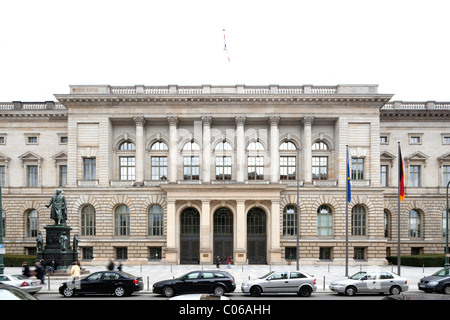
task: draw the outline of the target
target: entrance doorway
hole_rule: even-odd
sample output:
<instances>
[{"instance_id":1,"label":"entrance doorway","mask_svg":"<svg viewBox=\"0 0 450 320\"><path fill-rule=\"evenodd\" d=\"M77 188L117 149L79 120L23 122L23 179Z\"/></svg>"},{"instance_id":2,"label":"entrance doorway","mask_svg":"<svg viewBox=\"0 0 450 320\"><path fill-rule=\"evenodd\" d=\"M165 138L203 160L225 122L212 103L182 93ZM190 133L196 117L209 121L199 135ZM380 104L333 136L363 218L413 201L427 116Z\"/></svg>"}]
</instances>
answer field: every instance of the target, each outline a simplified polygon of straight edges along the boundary
<instances>
[{"instance_id":1,"label":"entrance doorway","mask_svg":"<svg viewBox=\"0 0 450 320\"><path fill-rule=\"evenodd\" d=\"M221 261L225 261L229 257L233 258L233 215L230 209L223 207L216 210L214 214L213 220L214 224L214 237L213 241L214 249L213 248L214 260L218 256L220 257Z\"/></svg>"},{"instance_id":2,"label":"entrance doorway","mask_svg":"<svg viewBox=\"0 0 450 320\"><path fill-rule=\"evenodd\" d=\"M197 209L190 207L183 210L180 217L180 264L199 264L200 258L200 215Z\"/></svg>"},{"instance_id":3,"label":"entrance doorway","mask_svg":"<svg viewBox=\"0 0 450 320\"><path fill-rule=\"evenodd\" d=\"M267 242L266 214L264 210L260 208L256 207L249 210L247 216L247 256L249 264L266 264L267 262L266 242Z\"/></svg>"}]
</instances>

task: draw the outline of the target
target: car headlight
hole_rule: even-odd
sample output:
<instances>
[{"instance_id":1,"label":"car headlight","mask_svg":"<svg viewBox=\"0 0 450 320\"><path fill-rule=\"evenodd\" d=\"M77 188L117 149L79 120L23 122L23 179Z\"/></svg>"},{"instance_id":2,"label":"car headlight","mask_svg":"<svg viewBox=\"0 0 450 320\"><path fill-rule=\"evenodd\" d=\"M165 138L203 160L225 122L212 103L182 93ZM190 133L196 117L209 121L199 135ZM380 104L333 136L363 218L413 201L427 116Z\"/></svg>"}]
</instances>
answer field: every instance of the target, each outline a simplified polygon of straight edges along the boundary
<instances>
[{"instance_id":1,"label":"car headlight","mask_svg":"<svg viewBox=\"0 0 450 320\"><path fill-rule=\"evenodd\" d=\"M439 281L431 281L430 280L429 285L434 286L438 285Z\"/></svg>"}]
</instances>

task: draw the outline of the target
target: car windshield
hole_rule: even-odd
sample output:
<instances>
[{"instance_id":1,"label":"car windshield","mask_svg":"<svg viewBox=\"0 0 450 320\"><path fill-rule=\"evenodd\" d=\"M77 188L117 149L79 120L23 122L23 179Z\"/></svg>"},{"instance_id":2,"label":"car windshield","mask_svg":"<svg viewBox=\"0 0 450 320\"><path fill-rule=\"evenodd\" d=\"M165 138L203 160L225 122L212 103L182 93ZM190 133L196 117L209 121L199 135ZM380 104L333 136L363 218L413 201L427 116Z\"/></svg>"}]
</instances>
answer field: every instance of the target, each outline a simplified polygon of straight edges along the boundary
<instances>
[{"instance_id":1,"label":"car windshield","mask_svg":"<svg viewBox=\"0 0 450 320\"><path fill-rule=\"evenodd\" d=\"M274 271L272 271L266 274L261 277L258 278L260 279L264 279L274 273Z\"/></svg>"},{"instance_id":2,"label":"car windshield","mask_svg":"<svg viewBox=\"0 0 450 320\"><path fill-rule=\"evenodd\" d=\"M438 276L445 277L450 276L450 268L446 268L442 269L433 274L433 276Z\"/></svg>"},{"instance_id":3,"label":"car windshield","mask_svg":"<svg viewBox=\"0 0 450 320\"><path fill-rule=\"evenodd\" d=\"M353 275L348 278L354 280L359 280L364 276L366 275L366 272L358 272Z\"/></svg>"}]
</instances>

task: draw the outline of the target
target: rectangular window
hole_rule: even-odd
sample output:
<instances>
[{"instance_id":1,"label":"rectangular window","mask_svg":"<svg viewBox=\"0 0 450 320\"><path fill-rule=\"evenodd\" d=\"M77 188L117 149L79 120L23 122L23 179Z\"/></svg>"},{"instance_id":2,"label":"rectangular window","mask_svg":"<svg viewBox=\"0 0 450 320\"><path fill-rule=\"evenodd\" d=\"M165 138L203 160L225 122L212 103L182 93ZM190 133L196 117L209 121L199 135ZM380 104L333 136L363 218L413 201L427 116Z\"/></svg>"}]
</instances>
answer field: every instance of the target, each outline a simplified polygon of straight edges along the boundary
<instances>
[{"instance_id":1,"label":"rectangular window","mask_svg":"<svg viewBox=\"0 0 450 320\"><path fill-rule=\"evenodd\" d=\"M445 186L445 188L450 180L450 166L448 165L444 165L443 168L443 186Z\"/></svg>"},{"instance_id":2,"label":"rectangular window","mask_svg":"<svg viewBox=\"0 0 450 320\"><path fill-rule=\"evenodd\" d=\"M135 180L135 157L119 157L120 175L120 180L124 180L129 181Z\"/></svg>"},{"instance_id":3,"label":"rectangular window","mask_svg":"<svg viewBox=\"0 0 450 320\"><path fill-rule=\"evenodd\" d=\"M31 165L27 166L27 186L30 187L37 187L38 185L38 166L36 165Z\"/></svg>"},{"instance_id":4,"label":"rectangular window","mask_svg":"<svg viewBox=\"0 0 450 320\"><path fill-rule=\"evenodd\" d=\"M410 144L420 144L421 142L420 136L410 136Z\"/></svg>"},{"instance_id":5,"label":"rectangular window","mask_svg":"<svg viewBox=\"0 0 450 320\"><path fill-rule=\"evenodd\" d=\"M411 165L410 168L410 179L409 186L412 187L420 187L421 183L420 178L420 169L421 169L420 165Z\"/></svg>"},{"instance_id":6,"label":"rectangular window","mask_svg":"<svg viewBox=\"0 0 450 320\"><path fill-rule=\"evenodd\" d=\"M116 247L116 259L119 260L126 260L128 258L127 255L127 247Z\"/></svg>"},{"instance_id":7,"label":"rectangular window","mask_svg":"<svg viewBox=\"0 0 450 320\"><path fill-rule=\"evenodd\" d=\"M381 165L380 169L381 175L381 183L382 187L387 187L388 185L388 166L386 165Z\"/></svg>"},{"instance_id":8,"label":"rectangular window","mask_svg":"<svg viewBox=\"0 0 450 320\"><path fill-rule=\"evenodd\" d=\"M231 180L232 164L232 162L231 157L223 156L221 157L216 157L216 180Z\"/></svg>"},{"instance_id":9,"label":"rectangular window","mask_svg":"<svg viewBox=\"0 0 450 320\"><path fill-rule=\"evenodd\" d=\"M317 157L312 157L312 176L313 180L327 180L328 178L328 157L324 156L315 156Z\"/></svg>"},{"instance_id":10,"label":"rectangular window","mask_svg":"<svg viewBox=\"0 0 450 320\"><path fill-rule=\"evenodd\" d=\"M354 257L352 257L356 260L365 260L365 248L363 247L355 247L354 250Z\"/></svg>"},{"instance_id":11,"label":"rectangular window","mask_svg":"<svg viewBox=\"0 0 450 320\"><path fill-rule=\"evenodd\" d=\"M294 156L283 156L281 157L280 158L280 180L295 180L296 178L296 157Z\"/></svg>"},{"instance_id":12,"label":"rectangular window","mask_svg":"<svg viewBox=\"0 0 450 320\"><path fill-rule=\"evenodd\" d=\"M199 158L200 157L195 156L191 156L189 157L184 157L183 159L183 163L184 167L183 168L184 175L184 180L199 180L200 165Z\"/></svg>"},{"instance_id":13,"label":"rectangular window","mask_svg":"<svg viewBox=\"0 0 450 320\"><path fill-rule=\"evenodd\" d=\"M67 183L67 165L60 165L59 168L60 169L59 176L59 186L61 187L65 187Z\"/></svg>"},{"instance_id":14,"label":"rectangular window","mask_svg":"<svg viewBox=\"0 0 450 320\"><path fill-rule=\"evenodd\" d=\"M443 136L443 144L450 144L450 136Z\"/></svg>"},{"instance_id":15,"label":"rectangular window","mask_svg":"<svg viewBox=\"0 0 450 320\"><path fill-rule=\"evenodd\" d=\"M380 136L380 144L388 144L388 137L386 136Z\"/></svg>"},{"instance_id":16,"label":"rectangular window","mask_svg":"<svg viewBox=\"0 0 450 320\"><path fill-rule=\"evenodd\" d=\"M251 156L249 157L248 158L248 180L263 180L264 178L264 157L256 156Z\"/></svg>"},{"instance_id":17,"label":"rectangular window","mask_svg":"<svg viewBox=\"0 0 450 320\"><path fill-rule=\"evenodd\" d=\"M161 157L155 156L157 157L151 157L151 160L152 180L167 180L167 157Z\"/></svg>"},{"instance_id":18,"label":"rectangular window","mask_svg":"<svg viewBox=\"0 0 450 320\"><path fill-rule=\"evenodd\" d=\"M320 247L319 252L319 259L322 260L331 260L331 254L332 248L328 247Z\"/></svg>"},{"instance_id":19,"label":"rectangular window","mask_svg":"<svg viewBox=\"0 0 450 320\"><path fill-rule=\"evenodd\" d=\"M150 247L149 250L149 260L161 260L162 258L162 248L160 247Z\"/></svg>"},{"instance_id":20,"label":"rectangular window","mask_svg":"<svg viewBox=\"0 0 450 320\"><path fill-rule=\"evenodd\" d=\"M95 180L96 178L96 158L83 158L83 179L86 180Z\"/></svg>"},{"instance_id":21,"label":"rectangular window","mask_svg":"<svg viewBox=\"0 0 450 320\"><path fill-rule=\"evenodd\" d=\"M38 139L37 136L31 136L27 137L27 140L28 144L36 144L38 143Z\"/></svg>"},{"instance_id":22,"label":"rectangular window","mask_svg":"<svg viewBox=\"0 0 450 320\"><path fill-rule=\"evenodd\" d=\"M82 259L85 260L92 260L94 257L93 251L93 247L83 247L82 250Z\"/></svg>"},{"instance_id":23,"label":"rectangular window","mask_svg":"<svg viewBox=\"0 0 450 320\"><path fill-rule=\"evenodd\" d=\"M352 158L351 163L351 179L354 180L364 180L364 158Z\"/></svg>"}]
</instances>

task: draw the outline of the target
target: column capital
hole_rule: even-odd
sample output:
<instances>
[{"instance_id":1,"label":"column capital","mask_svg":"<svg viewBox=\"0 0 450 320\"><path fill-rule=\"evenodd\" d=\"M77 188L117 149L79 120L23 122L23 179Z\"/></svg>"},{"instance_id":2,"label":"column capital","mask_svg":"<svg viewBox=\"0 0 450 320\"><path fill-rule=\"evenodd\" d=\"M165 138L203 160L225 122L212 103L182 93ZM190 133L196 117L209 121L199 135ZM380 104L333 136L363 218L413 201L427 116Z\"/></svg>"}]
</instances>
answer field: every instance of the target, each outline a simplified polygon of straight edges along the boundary
<instances>
[{"instance_id":1,"label":"column capital","mask_svg":"<svg viewBox=\"0 0 450 320\"><path fill-rule=\"evenodd\" d=\"M273 126L277 126L278 125L280 121L280 117L278 116L270 116L268 121L269 125Z\"/></svg>"},{"instance_id":2,"label":"column capital","mask_svg":"<svg viewBox=\"0 0 450 320\"><path fill-rule=\"evenodd\" d=\"M138 126L143 126L145 122L145 120L143 116L133 116L133 119L137 127Z\"/></svg>"},{"instance_id":3,"label":"column capital","mask_svg":"<svg viewBox=\"0 0 450 320\"><path fill-rule=\"evenodd\" d=\"M172 126L177 126L179 122L179 121L177 116L168 116L167 119L171 127Z\"/></svg>"},{"instance_id":4,"label":"column capital","mask_svg":"<svg viewBox=\"0 0 450 320\"><path fill-rule=\"evenodd\" d=\"M212 117L210 116L202 116L201 118L203 125L210 126L212 122Z\"/></svg>"},{"instance_id":5,"label":"column capital","mask_svg":"<svg viewBox=\"0 0 450 320\"><path fill-rule=\"evenodd\" d=\"M311 126L314 119L314 117L312 116L305 116L304 118L303 116L302 123L305 125Z\"/></svg>"},{"instance_id":6,"label":"column capital","mask_svg":"<svg viewBox=\"0 0 450 320\"><path fill-rule=\"evenodd\" d=\"M236 116L235 119L235 124L239 126L240 125L244 125L246 120L246 117L244 116Z\"/></svg>"}]
</instances>

